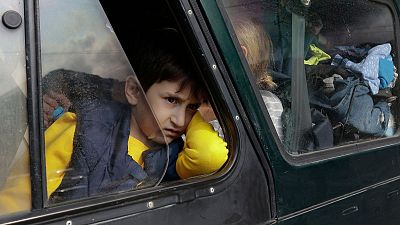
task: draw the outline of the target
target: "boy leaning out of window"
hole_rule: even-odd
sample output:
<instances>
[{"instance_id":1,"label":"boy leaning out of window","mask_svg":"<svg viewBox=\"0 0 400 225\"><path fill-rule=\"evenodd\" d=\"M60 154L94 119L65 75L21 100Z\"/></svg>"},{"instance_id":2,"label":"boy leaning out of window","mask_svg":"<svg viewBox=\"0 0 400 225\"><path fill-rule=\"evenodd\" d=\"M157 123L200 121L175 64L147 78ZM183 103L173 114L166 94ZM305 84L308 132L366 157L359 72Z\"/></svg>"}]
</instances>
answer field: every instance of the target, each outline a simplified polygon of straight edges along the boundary
<instances>
[{"instance_id":1,"label":"boy leaning out of window","mask_svg":"<svg viewBox=\"0 0 400 225\"><path fill-rule=\"evenodd\" d=\"M44 77L44 105L56 108L60 105L65 112L45 131L47 190L50 202L59 202L78 198L154 185L161 180L174 180L213 173L221 168L228 158L227 144L223 141L208 123L203 120L197 109L204 100L206 95L186 52L181 48L182 42L175 30L165 29L148 33L136 41L135 56L131 61L138 76L128 76L124 82L104 78L94 75L62 69L53 71ZM0 195L0 206L10 204L19 211L21 207L30 207L29 203L17 201L20 194L28 194L30 189L25 181L25 186L21 187L16 184L12 187L6 185ZM58 96L64 96L64 101L57 101ZM181 137L184 133L185 142Z\"/></svg>"}]
</instances>

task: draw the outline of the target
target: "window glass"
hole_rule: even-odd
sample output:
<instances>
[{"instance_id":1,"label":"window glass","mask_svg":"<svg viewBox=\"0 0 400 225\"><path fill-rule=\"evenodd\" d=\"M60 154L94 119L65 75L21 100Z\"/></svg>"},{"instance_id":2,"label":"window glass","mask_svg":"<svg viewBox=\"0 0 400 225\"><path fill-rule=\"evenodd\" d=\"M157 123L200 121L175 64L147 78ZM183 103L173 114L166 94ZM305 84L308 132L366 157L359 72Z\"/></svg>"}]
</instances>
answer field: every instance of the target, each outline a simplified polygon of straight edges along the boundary
<instances>
[{"instance_id":1,"label":"window glass","mask_svg":"<svg viewBox=\"0 0 400 225\"><path fill-rule=\"evenodd\" d=\"M111 3L89 0L40 0L40 19L43 75L42 80L46 158L47 192L50 204L158 185L162 181L174 180L212 173L221 168L227 158L228 151L224 142L207 122L201 118L198 108L206 99L196 68L179 32L172 26L161 26L147 27L145 21L132 19L132 24L116 35L101 6ZM128 43L124 52L119 42L121 35ZM207 149L205 138L216 143L211 149ZM138 20L142 26L140 31L132 28ZM135 9L139 12L143 3L138 3ZM112 22L114 26L121 28L121 24ZM129 52L129 61L125 52Z\"/></svg>"},{"instance_id":2,"label":"window glass","mask_svg":"<svg viewBox=\"0 0 400 225\"><path fill-rule=\"evenodd\" d=\"M22 211L30 210L31 206L31 200L30 177L28 148L29 138L27 122L26 99L27 93L26 82L25 59L24 28L24 23L14 29L7 28L2 22L0 25L0 74L0 118L2 118L2 124L0 127L0 164L2 168L0 172L0 215L4 215ZM0 1L0 16L7 18L6 12L10 10L17 12L23 19L23 1ZM24 187L17 193L12 191L20 184Z\"/></svg>"},{"instance_id":3,"label":"window glass","mask_svg":"<svg viewBox=\"0 0 400 225\"><path fill-rule=\"evenodd\" d=\"M369 1L310 1L310 5L305 5L300 1L267 1L263 0L249 1L224 0L223 4L234 29L234 35L239 40L240 49L260 90L261 95L278 136L287 151L293 154L300 154L358 142L397 136L396 121L398 117L396 62L397 58L392 13L386 5Z\"/></svg>"},{"instance_id":4,"label":"window glass","mask_svg":"<svg viewBox=\"0 0 400 225\"><path fill-rule=\"evenodd\" d=\"M137 131L141 125L130 123L132 111L140 111L140 115L148 115L144 121L147 129L146 135L154 135L158 142L163 143L156 148L165 148L161 155L168 155L168 146L165 146L165 137L161 132L134 72L129 64L114 32L98 1L86 0L62 1L40 0L40 14L43 76L42 80L45 134L47 190L50 204L68 200L133 189L138 187L155 185L162 177L167 157L159 157L165 161L160 162L156 171L148 179L143 169L145 159L140 155L143 151L154 146L157 141L152 141ZM131 99L124 97L128 87Z\"/></svg>"}]
</instances>

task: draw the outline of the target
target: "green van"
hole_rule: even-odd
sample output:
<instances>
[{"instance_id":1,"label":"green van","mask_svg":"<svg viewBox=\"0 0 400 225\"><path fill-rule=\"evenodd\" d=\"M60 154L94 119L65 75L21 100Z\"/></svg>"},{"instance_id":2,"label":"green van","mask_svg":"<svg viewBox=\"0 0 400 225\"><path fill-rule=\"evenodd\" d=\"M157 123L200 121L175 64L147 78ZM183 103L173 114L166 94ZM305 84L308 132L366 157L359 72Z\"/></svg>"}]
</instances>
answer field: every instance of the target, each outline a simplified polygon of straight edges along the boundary
<instances>
[{"instance_id":1,"label":"green van","mask_svg":"<svg viewBox=\"0 0 400 225\"><path fill-rule=\"evenodd\" d=\"M1 120L0 135L0 224L218 224L379 225L400 224L400 131L396 129L400 119L400 85L398 79L400 36L400 1L378 0L160 0L134 1L85 0L1 0L0 5L0 115ZM222 167L213 173L170 181L156 182L148 186L55 203L49 200L48 185L50 173L46 169L52 162L46 161L47 147L45 131L57 118L48 121L44 96L47 87L44 83L47 74L60 69L75 71L77 75L93 74L106 79L123 80L125 74L135 74L135 67L132 63L132 37L151 27L175 29L184 40L181 44L190 50L190 59L194 64L208 92L208 104L217 117L210 121L225 141L229 150L228 158ZM65 84L61 79L56 86ZM64 171L52 171L57 175Z\"/></svg>"}]
</instances>

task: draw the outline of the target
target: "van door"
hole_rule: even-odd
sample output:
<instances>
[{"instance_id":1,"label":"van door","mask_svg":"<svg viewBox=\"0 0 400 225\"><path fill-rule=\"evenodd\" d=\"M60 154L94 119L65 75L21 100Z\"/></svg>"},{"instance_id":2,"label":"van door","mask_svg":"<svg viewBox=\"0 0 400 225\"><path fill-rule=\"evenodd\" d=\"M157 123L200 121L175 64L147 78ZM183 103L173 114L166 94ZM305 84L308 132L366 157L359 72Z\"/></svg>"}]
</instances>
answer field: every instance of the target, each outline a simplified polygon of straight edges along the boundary
<instances>
[{"instance_id":1,"label":"van door","mask_svg":"<svg viewBox=\"0 0 400 225\"><path fill-rule=\"evenodd\" d=\"M0 223L89 224L276 224L271 171L253 129L249 129L249 121L234 89L224 64L214 51L215 45L212 37L205 27L201 11L186 1L172 1L154 0L131 3L85 0L37 0L14 3L7 1L0 2L0 16L4 16L8 10L15 10L14 18L22 17L22 25L9 29L6 23L0 24L0 33L5 33L0 40L0 60L5 78L0 83L4 93L0 92L0 101L6 101L0 107L0 114L6 126L1 126L0 147L1 159L0 208L8 210L0 210ZM61 197L65 193L84 190L84 185L77 185L64 188L63 183L88 179L83 176L69 176L77 167L73 167L76 150L77 135L81 138L89 137L79 132L79 110L100 109L95 107L99 100L115 103L110 109L120 109L125 102L116 102L114 98L125 93L113 91L130 76L136 76L137 67L132 63L132 57L138 54L132 50L134 37L151 28L155 30L169 30L183 37L182 46L190 52L187 57L193 64L199 78L205 84L209 107L216 115L213 122L221 126L213 134L220 130L229 151L226 163L211 174L203 174L184 179L165 180L159 177L153 182L112 191L105 190L99 194L70 199L54 198L54 193ZM96 134L115 126L104 126L110 114L99 114L96 121L103 119L98 127L89 127ZM101 148L107 145L110 137L93 135L96 144ZM138 82L138 89L145 102L144 84ZM52 146L54 137L63 137L64 142ZM87 108L74 104L77 100L86 103ZM151 109L143 114L155 118ZM25 96L25 82L29 90ZM53 136L49 135L49 131L55 132ZM169 151L169 147L160 146Z\"/></svg>"},{"instance_id":2,"label":"van door","mask_svg":"<svg viewBox=\"0 0 400 225\"><path fill-rule=\"evenodd\" d=\"M398 19L395 3L391 1L221 1L200 1L200 6L207 16L210 28L218 43L218 47L251 123L264 147L265 156L270 160L273 170L278 224L396 224L399 219L395 212L398 208L399 166L398 137L396 122L398 115L398 86L396 69L398 65L397 51L398 47ZM262 27L267 36L269 50L261 58L270 60L261 68L265 73L264 80L275 83L274 87L262 85L248 50L251 46L243 40L240 25L244 20ZM380 79L379 63L388 63L389 80ZM340 91L346 90L353 94L339 96ZM329 104L322 106L321 98L329 99ZM375 53L375 49L385 50L379 57ZM373 74L367 68L377 68ZM252 34L246 25L247 35ZM276 123L277 114L281 121ZM278 102L273 107L271 102Z\"/></svg>"}]
</instances>

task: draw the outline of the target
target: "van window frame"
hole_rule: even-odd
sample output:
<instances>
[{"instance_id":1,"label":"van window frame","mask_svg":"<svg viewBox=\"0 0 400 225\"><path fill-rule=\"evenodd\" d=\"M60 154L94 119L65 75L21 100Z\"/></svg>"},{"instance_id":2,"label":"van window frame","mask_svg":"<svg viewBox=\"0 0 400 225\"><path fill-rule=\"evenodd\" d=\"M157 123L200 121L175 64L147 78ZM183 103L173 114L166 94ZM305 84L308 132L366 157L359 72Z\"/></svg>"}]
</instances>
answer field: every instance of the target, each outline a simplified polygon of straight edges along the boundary
<instances>
[{"instance_id":1,"label":"van window frame","mask_svg":"<svg viewBox=\"0 0 400 225\"><path fill-rule=\"evenodd\" d=\"M33 1L24 1L24 8L25 38L26 60L27 84L27 108L28 116L29 138L30 173L31 179L31 191L32 211L41 209L47 206L47 195L45 165L44 136L43 138L44 129L43 124L42 100L42 96L40 84L41 82L41 67L39 21L39 0Z\"/></svg>"},{"instance_id":2,"label":"van window frame","mask_svg":"<svg viewBox=\"0 0 400 225\"><path fill-rule=\"evenodd\" d=\"M217 119L224 122L220 125L229 125L224 128L224 132L234 135L231 140L225 140L228 144L230 153L235 154L229 157L228 162L229 167L224 176L228 177L238 171L234 168L243 161L243 155L247 151L241 147L239 130L243 129L243 125L255 149L265 173L267 177L269 190L270 218L275 218L277 214L275 203L276 202L275 195L274 177L272 173L271 164L265 156L263 142L259 142L256 132L258 130L249 129L251 123L244 107L240 102L240 98L229 73L229 69L218 47L218 42L215 37L207 22L210 16L205 9L202 2L208 0L180 0L182 6L189 16L187 17L189 24L192 28L191 30L195 33L193 38L201 45L197 50L202 50L199 56L203 56L208 63L212 73L204 73L207 74L213 74L216 79L216 83L220 83L219 87L223 87L222 92L225 96L225 103L233 106L226 109L234 109L231 112L225 111L235 117L227 121L226 116ZM190 11L194 12L197 15L192 17ZM224 111L220 111L218 116L226 112ZM232 119L236 119L236 123L232 123ZM242 123L238 123L239 119Z\"/></svg>"}]
</instances>

